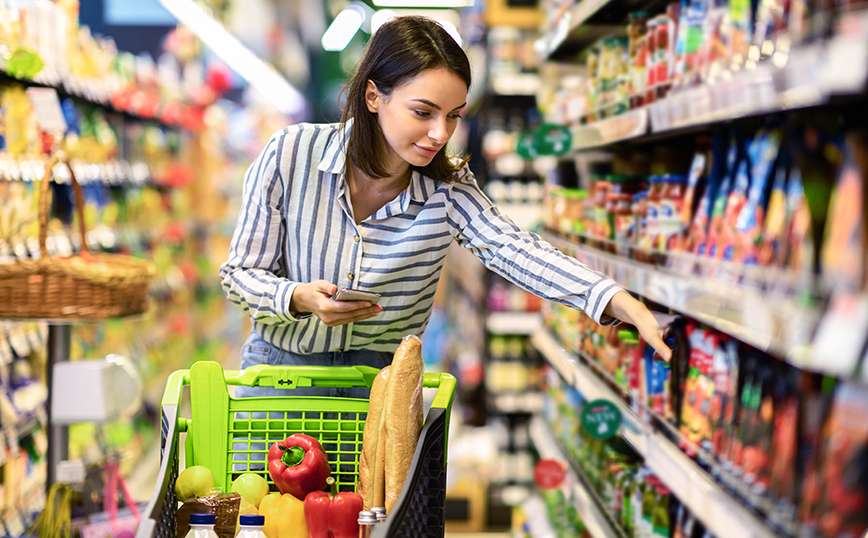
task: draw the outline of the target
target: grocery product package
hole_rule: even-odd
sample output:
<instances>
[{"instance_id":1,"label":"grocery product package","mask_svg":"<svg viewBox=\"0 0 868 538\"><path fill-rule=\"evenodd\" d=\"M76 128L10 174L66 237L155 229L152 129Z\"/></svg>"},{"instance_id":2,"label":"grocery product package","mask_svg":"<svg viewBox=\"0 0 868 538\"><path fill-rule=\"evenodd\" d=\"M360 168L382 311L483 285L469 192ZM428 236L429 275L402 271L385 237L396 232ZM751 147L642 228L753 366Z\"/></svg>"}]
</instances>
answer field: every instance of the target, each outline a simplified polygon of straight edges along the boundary
<instances>
[{"instance_id":1,"label":"grocery product package","mask_svg":"<svg viewBox=\"0 0 868 538\"><path fill-rule=\"evenodd\" d=\"M208 496L200 497L192 497L184 502L176 513L176 538L184 538L190 529L189 521L191 514L214 514L216 518L214 528L220 538L234 538L238 519L241 497L238 493L215 493Z\"/></svg>"},{"instance_id":2,"label":"grocery product package","mask_svg":"<svg viewBox=\"0 0 868 538\"><path fill-rule=\"evenodd\" d=\"M838 385L828 419L823 430L823 440L821 448L822 462L818 477L818 486L822 488L819 525L820 535L826 538L835 538L843 536L860 536L868 525L868 419L868 387L853 383L843 382Z\"/></svg>"},{"instance_id":3,"label":"grocery product package","mask_svg":"<svg viewBox=\"0 0 868 538\"><path fill-rule=\"evenodd\" d=\"M824 276L838 284L853 286L859 286L866 281L866 245L868 245L868 220L864 217L868 192L865 185L865 174L868 169L868 150L864 135L854 132L847 136L845 160L840 172L831 201L821 256L821 270Z\"/></svg>"}]
</instances>

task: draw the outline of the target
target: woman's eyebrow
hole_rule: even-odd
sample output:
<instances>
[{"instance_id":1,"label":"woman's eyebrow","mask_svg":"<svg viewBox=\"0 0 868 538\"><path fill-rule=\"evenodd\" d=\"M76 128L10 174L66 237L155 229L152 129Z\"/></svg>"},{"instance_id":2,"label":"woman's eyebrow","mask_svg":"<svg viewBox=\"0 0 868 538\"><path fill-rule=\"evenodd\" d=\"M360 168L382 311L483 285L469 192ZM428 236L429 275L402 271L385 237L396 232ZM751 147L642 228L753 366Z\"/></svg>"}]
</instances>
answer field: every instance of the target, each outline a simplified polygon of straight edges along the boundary
<instances>
[{"instance_id":1,"label":"woman's eyebrow","mask_svg":"<svg viewBox=\"0 0 868 538\"><path fill-rule=\"evenodd\" d=\"M410 101L413 101L420 102L429 106L437 110L441 110L440 106L428 100L423 98L418 98L420 99L414 99ZM457 110L466 106L466 101L465 103L459 106L452 110Z\"/></svg>"}]
</instances>

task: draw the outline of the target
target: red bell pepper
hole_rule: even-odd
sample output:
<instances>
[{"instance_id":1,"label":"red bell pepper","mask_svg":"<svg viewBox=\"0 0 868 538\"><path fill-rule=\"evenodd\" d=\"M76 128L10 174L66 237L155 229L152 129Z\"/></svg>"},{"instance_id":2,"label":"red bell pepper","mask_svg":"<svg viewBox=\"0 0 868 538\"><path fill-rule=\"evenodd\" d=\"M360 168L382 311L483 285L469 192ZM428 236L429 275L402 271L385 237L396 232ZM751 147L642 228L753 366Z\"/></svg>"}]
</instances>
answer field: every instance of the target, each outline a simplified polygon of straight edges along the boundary
<instances>
[{"instance_id":1,"label":"red bell pepper","mask_svg":"<svg viewBox=\"0 0 868 538\"><path fill-rule=\"evenodd\" d=\"M316 491L307 495L304 504L305 521L308 528L309 538L357 538L359 534L359 526L358 522L359 514L363 509L363 499L360 494L352 492L345 492L337 493L337 488L334 480L331 476L328 480L333 492L332 496L323 491Z\"/></svg>"},{"instance_id":2,"label":"red bell pepper","mask_svg":"<svg viewBox=\"0 0 868 538\"><path fill-rule=\"evenodd\" d=\"M302 434L293 434L283 441L274 443L269 450L267 459L269 473L275 485L281 493L289 493L302 501L310 492L324 489L327 485L326 479L330 477L331 473L327 457L320 444L315 438Z\"/></svg>"}]
</instances>

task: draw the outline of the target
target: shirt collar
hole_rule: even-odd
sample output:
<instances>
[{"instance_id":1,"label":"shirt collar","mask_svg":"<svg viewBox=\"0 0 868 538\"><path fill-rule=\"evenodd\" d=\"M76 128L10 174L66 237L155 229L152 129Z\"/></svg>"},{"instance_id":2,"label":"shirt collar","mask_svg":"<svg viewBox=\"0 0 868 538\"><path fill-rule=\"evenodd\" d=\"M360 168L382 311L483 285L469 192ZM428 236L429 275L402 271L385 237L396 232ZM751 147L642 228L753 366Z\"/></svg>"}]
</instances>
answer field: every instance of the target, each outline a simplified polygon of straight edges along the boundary
<instances>
[{"instance_id":1,"label":"shirt collar","mask_svg":"<svg viewBox=\"0 0 868 538\"><path fill-rule=\"evenodd\" d=\"M333 124L336 132L327 145L323 158L318 166L318 170L325 172L339 175L344 173L346 165L346 150L353 119L349 118L346 123L341 123Z\"/></svg>"}]
</instances>

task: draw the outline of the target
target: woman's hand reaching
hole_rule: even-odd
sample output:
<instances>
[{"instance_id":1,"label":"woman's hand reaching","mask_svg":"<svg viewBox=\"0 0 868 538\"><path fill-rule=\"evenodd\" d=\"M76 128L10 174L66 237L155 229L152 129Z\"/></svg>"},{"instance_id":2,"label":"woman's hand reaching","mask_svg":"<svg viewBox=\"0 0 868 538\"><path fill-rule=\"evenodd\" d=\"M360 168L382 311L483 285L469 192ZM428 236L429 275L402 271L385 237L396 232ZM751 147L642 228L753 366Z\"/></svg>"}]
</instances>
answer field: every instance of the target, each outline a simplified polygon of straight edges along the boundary
<instances>
[{"instance_id":1,"label":"woman's hand reaching","mask_svg":"<svg viewBox=\"0 0 868 538\"><path fill-rule=\"evenodd\" d=\"M317 316L325 325L332 327L360 321L374 317L383 311L382 307L366 301L336 301L330 298L338 291L337 286L325 280L320 280L309 283L299 284L293 291L290 303L290 312L302 314L310 312Z\"/></svg>"},{"instance_id":2,"label":"woman's hand reaching","mask_svg":"<svg viewBox=\"0 0 868 538\"><path fill-rule=\"evenodd\" d=\"M603 313L635 326L642 338L656 351L658 356L667 362L671 360L672 352L662 339L660 327L658 321L645 305L638 301L625 291L615 294Z\"/></svg>"}]
</instances>

